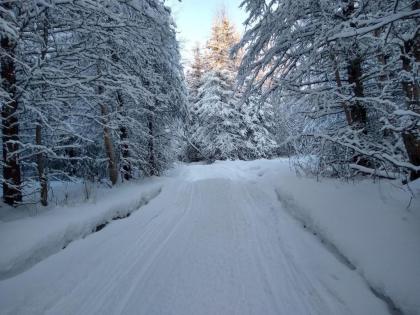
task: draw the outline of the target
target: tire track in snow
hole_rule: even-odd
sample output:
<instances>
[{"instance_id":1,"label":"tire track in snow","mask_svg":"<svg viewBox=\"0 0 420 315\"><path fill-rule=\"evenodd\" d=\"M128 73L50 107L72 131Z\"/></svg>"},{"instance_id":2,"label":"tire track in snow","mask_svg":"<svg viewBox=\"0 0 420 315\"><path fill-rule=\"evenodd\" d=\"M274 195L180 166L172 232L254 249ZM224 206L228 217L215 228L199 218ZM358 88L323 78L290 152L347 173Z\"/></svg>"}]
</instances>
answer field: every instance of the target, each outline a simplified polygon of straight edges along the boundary
<instances>
[{"instance_id":1,"label":"tire track in snow","mask_svg":"<svg viewBox=\"0 0 420 315\"><path fill-rule=\"evenodd\" d=\"M133 247L137 247L145 241L143 237L147 230L143 233L139 233L135 234L136 238L133 241L133 246L128 246L118 261L118 263L113 265L111 270L109 270L109 265L105 264L106 271L103 273L110 275L105 283L92 292L93 294L84 302L78 301L82 305L81 309L91 309L88 307L100 306L107 297L109 292L114 288L114 284L120 280L123 276L127 274L126 267L127 262L132 262L136 263L135 258L138 256L134 254ZM72 289L68 294L55 301L44 310L45 314L55 314L60 312L60 304L69 296L90 282L91 278L89 273L86 278L85 278L74 287ZM161 186L159 192L155 197L145 202L143 206L146 206L162 193L163 189ZM162 213L159 213L150 220L147 225L149 225ZM109 239L104 239L102 243L105 244ZM102 265L96 266L99 270ZM96 234L96 232L92 232L91 235ZM84 238L91 236L89 235Z\"/></svg>"},{"instance_id":2,"label":"tire track in snow","mask_svg":"<svg viewBox=\"0 0 420 315\"><path fill-rule=\"evenodd\" d=\"M0 306L12 313L46 314L45 309L52 314L168 314L185 315L206 314L271 315L286 314L301 315L352 314L363 315L384 314L387 310L368 290L360 280L343 266L322 246L306 233L286 214L278 210L278 203L271 187L259 186L245 169L230 168L216 163L215 165L199 167L186 167L186 172L166 187L151 204L128 220L123 220L71 246L60 254L44 261L39 266L0 286ZM340 281L331 279L331 274L340 276ZM35 279L46 284L30 284ZM198 173L184 176L191 170ZM50 274L51 267L58 269ZM79 258L82 266L76 266ZM15 298L17 292L22 297Z\"/></svg>"},{"instance_id":3,"label":"tire track in snow","mask_svg":"<svg viewBox=\"0 0 420 315\"><path fill-rule=\"evenodd\" d=\"M117 314L123 314L124 309L127 305L127 303L133 294L135 289L138 285L144 276L158 258L162 252L169 241L178 230L186 216L191 210L194 189L193 185L190 185L190 191L184 191L184 194L188 194L190 196L188 205L177 221L169 231L167 235L148 260L140 272L138 272L131 284L129 289L122 301L121 301L117 310ZM182 195L182 189L181 192L179 195Z\"/></svg>"},{"instance_id":4,"label":"tire track in snow","mask_svg":"<svg viewBox=\"0 0 420 315\"><path fill-rule=\"evenodd\" d=\"M257 211L261 211L261 199L254 198L255 192L251 191L250 187L244 187L247 204L254 206L251 208L250 206L246 207L248 215L252 224L257 243L255 250L257 253L258 263L261 268L265 282L270 289L270 293L276 306L276 310L280 315L281 311L274 296L276 291L275 286L270 279L276 278L270 274L270 270L266 262L270 260L264 252L270 251L271 257L276 256L281 257L283 279L287 281L286 290L282 292L289 297L282 303L288 303L290 311L298 305L303 305L304 310L307 314L311 314L315 308L319 314L332 314L331 310L324 304L321 298L317 294L317 297L309 296L308 291L316 292L303 270L297 270L296 265L293 261L293 256L287 253L287 247L282 242L280 238L276 238L281 242L274 244L266 240L262 240L261 233L264 229L256 227L255 222L260 222L260 220L252 210ZM274 232L277 228L270 223L265 229ZM255 190L259 190L256 186L251 188ZM310 297L310 299L303 298L306 296ZM309 304L308 300L314 302ZM294 304L289 302L294 300Z\"/></svg>"},{"instance_id":5,"label":"tire track in snow","mask_svg":"<svg viewBox=\"0 0 420 315\"><path fill-rule=\"evenodd\" d=\"M125 278L130 278L130 275L138 272L136 266L145 264L141 261L142 256L138 255L137 250L142 249L149 251L155 244L151 238L156 233L154 240L160 243L159 236L165 236L166 229L156 228L155 224L163 217L167 214L167 209L162 207L159 212L152 217L147 223L144 230L138 233L131 235L134 237L131 244L125 248L123 255L119 256L118 263L113 265L111 270L105 261L103 265L103 273L108 275L100 287L91 294L88 299L81 303L81 309L87 310L86 314L102 314L101 308L115 288L115 283L121 282ZM75 287L68 293L76 292L90 281L89 276ZM53 314L59 312L60 308L60 301L57 301L51 308ZM171 219L166 219L167 228L174 230L176 226L172 227L173 221L177 219L171 217ZM185 210L178 220L180 221L185 214ZM174 204L174 208L177 203L182 203L182 199ZM178 193L178 200L183 194ZM63 296L61 300L65 300L67 296ZM180 189L181 192L184 187L183 185ZM127 294L121 298L124 300ZM92 312L92 309L97 310Z\"/></svg>"}]
</instances>

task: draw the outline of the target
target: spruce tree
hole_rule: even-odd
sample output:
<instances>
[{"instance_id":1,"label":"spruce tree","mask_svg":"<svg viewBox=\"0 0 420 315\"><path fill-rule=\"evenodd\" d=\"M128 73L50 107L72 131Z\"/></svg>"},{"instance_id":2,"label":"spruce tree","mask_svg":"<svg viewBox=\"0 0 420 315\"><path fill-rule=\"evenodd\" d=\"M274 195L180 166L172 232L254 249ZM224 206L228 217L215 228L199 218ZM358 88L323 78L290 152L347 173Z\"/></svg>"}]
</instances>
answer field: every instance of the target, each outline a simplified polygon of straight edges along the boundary
<instances>
[{"instance_id":1,"label":"spruce tree","mask_svg":"<svg viewBox=\"0 0 420 315\"><path fill-rule=\"evenodd\" d=\"M270 129L273 120L272 107L261 105L254 96L242 101L240 93L236 89L237 66L239 58L231 58L231 50L238 41L239 37L233 25L227 17L226 13L223 9L217 16L213 25L210 38L207 42L204 63L198 48L194 50L194 59L188 76L189 90L189 107L190 119L187 129L191 130L187 152L187 156L190 161L198 160L200 156L205 159L211 160L220 159L251 159L265 157L270 157L276 145L271 134ZM208 72L203 76L204 71Z\"/></svg>"},{"instance_id":2,"label":"spruce tree","mask_svg":"<svg viewBox=\"0 0 420 315\"><path fill-rule=\"evenodd\" d=\"M194 103L197 101L198 91L202 83L202 78L205 71L205 64L201 48L199 44L197 43L193 50L193 60L187 73L186 79L188 84L188 98L190 103Z\"/></svg>"},{"instance_id":3,"label":"spruce tree","mask_svg":"<svg viewBox=\"0 0 420 315\"><path fill-rule=\"evenodd\" d=\"M266 100L261 103L259 95L254 94L247 97L244 101L240 103L239 109L241 117L241 121L240 132L243 139L242 152L241 156L243 159L270 158L276 153L277 145L273 133L275 127L273 106Z\"/></svg>"},{"instance_id":4,"label":"spruce tree","mask_svg":"<svg viewBox=\"0 0 420 315\"><path fill-rule=\"evenodd\" d=\"M185 126L186 148L185 156L188 161L198 161L204 159L203 155L200 151L198 143L194 137L194 133L199 124L197 104L199 100L199 91L203 82L203 77L205 70L205 66L200 46L198 44L194 47L193 54L193 60L187 74L186 78L188 86L188 105L189 103L187 119Z\"/></svg>"},{"instance_id":5,"label":"spruce tree","mask_svg":"<svg viewBox=\"0 0 420 315\"><path fill-rule=\"evenodd\" d=\"M206 159L214 160L237 159L240 155L243 142L239 133L240 125L240 114L236 106L236 100L233 95L233 80L232 73L227 70L212 70L203 77L203 84L199 91L199 101L195 104L198 120L198 124L193 136L198 144Z\"/></svg>"},{"instance_id":6,"label":"spruce tree","mask_svg":"<svg viewBox=\"0 0 420 315\"><path fill-rule=\"evenodd\" d=\"M223 70L236 71L236 60L231 57L231 50L235 44L239 43L239 36L233 25L230 21L225 11L226 10L221 10L218 14L212 27L211 36L207 43L207 59L209 68L213 70Z\"/></svg>"}]
</instances>

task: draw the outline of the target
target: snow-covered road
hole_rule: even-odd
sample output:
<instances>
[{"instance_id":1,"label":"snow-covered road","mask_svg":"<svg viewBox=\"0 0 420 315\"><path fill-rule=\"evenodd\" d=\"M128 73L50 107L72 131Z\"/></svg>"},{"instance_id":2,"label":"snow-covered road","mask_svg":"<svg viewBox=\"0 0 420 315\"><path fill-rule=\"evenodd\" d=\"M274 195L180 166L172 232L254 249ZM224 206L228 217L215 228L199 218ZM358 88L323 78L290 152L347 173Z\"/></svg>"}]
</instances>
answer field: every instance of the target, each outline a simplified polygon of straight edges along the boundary
<instances>
[{"instance_id":1,"label":"snow-covered road","mask_svg":"<svg viewBox=\"0 0 420 315\"><path fill-rule=\"evenodd\" d=\"M321 242L305 229L286 212L278 201L274 191L258 180L259 172L251 168L230 168L222 163L211 165L196 165L180 167L169 176L160 195L127 219L115 221L102 230L72 243L65 249L47 258L26 271L12 278L0 281L0 314L180 314L266 314L304 315L311 314L358 314L389 314L386 305L372 293L363 279L336 258Z\"/></svg>"}]
</instances>

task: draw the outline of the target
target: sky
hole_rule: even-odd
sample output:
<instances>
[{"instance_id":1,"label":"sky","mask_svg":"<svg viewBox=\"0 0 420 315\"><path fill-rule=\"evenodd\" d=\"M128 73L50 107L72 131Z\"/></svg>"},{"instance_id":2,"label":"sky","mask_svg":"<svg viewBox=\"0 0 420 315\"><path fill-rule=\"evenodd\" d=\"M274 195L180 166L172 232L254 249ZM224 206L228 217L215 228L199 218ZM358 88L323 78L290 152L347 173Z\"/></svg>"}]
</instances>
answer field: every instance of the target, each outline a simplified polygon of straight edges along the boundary
<instances>
[{"instance_id":1,"label":"sky","mask_svg":"<svg viewBox=\"0 0 420 315\"><path fill-rule=\"evenodd\" d=\"M242 32L244 28L242 25L246 18L246 12L238 7L243 0L182 0L182 3L177 0L167 0L166 4L171 7L173 16L177 25L178 37L181 48L181 53L185 63L192 57L192 49L195 45L198 42L203 45L209 37L211 30L212 23L217 12L224 6L230 19L233 23L238 31Z\"/></svg>"}]
</instances>

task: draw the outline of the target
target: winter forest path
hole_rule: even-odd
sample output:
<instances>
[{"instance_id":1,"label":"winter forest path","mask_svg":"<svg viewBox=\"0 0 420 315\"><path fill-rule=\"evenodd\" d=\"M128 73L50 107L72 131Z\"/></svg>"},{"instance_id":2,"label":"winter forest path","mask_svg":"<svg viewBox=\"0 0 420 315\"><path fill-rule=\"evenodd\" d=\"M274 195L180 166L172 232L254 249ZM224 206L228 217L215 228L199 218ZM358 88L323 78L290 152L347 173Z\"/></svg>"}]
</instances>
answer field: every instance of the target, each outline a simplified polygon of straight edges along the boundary
<instances>
[{"instance_id":1,"label":"winter forest path","mask_svg":"<svg viewBox=\"0 0 420 315\"><path fill-rule=\"evenodd\" d=\"M283 210L273 189L260 180L261 173L257 168L229 167L222 163L210 165L194 165L178 167L170 174L161 194L127 219L114 222L101 231L71 244L64 250L46 259L20 275L0 282L0 314L28 314L225 314L323 314L387 314L386 305L373 294L359 275L342 263L317 240Z\"/></svg>"}]
</instances>

